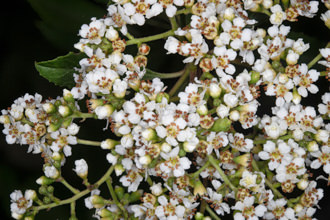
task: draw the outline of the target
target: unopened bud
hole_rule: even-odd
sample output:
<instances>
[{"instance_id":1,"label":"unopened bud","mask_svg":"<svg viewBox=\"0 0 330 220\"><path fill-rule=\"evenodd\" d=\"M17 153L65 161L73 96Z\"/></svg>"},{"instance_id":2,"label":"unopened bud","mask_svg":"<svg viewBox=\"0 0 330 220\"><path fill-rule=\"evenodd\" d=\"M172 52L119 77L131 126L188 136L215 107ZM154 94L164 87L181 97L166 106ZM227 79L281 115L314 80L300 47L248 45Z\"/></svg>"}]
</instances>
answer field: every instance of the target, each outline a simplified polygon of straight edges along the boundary
<instances>
[{"instance_id":1,"label":"unopened bud","mask_svg":"<svg viewBox=\"0 0 330 220\"><path fill-rule=\"evenodd\" d=\"M297 186L300 190L304 190L308 187L309 183L310 182L306 179L302 179L298 182Z\"/></svg>"},{"instance_id":2,"label":"unopened bud","mask_svg":"<svg viewBox=\"0 0 330 220\"><path fill-rule=\"evenodd\" d=\"M149 128L145 129L142 133L142 137L146 140L149 141L157 139L157 135L155 130L151 128Z\"/></svg>"},{"instance_id":3,"label":"unopened bud","mask_svg":"<svg viewBox=\"0 0 330 220\"><path fill-rule=\"evenodd\" d=\"M170 152L172 149L171 144L170 146L167 142L163 142L165 143L162 143L161 147L161 151L165 152L166 153Z\"/></svg>"},{"instance_id":4,"label":"unopened bud","mask_svg":"<svg viewBox=\"0 0 330 220\"><path fill-rule=\"evenodd\" d=\"M310 142L309 142L307 146L307 150L310 152L314 152L319 150L319 147L316 141L312 141Z\"/></svg>"},{"instance_id":5,"label":"unopened bud","mask_svg":"<svg viewBox=\"0 0 330 220\"><path fill-rule=\"evenodd\" d=\"M128 86L134 90L135 91L139 91L141 81L140 83L140 79L136 78L134 79L132 79L128 80Z\"/></svg>"},{"instance_id":6,"label":"unopened bud","mask_svg":"<svg viewBox=\"0 0 330 220\"><path fill-rule=\"evenodd\" d=\"M228 131L230 129L232 121L227 118L220 118L216 120L214 124L211 128L210 130L213 131L217 132L224 131Z\"/></svg>"},{"instance_id":7,"label":"unopened bud","mask_svg":"<svg viewBox=\"0 0 330 220\"><path fill-rule=\"evenodd\" d=\"M223 15L224 19L226 19L232 21L235 17L236 16L235 13L234 9L230 7L229 7L227 8L226 8Z\"/></svg>"},{"instance_id":8,"label":"unopened bud","mask_svg":"<svg viewBox=\"0 0 330 220\"><path fill-rule=\"evenodd\" d=\"M56 110L56 108L54 104L50 103L46 103L42 105L42 107L47 114L50 114L55 112Z\"/></svg>"},{"instance_id":9,"label":"unopened bud","mask_svg":"<svg viewBox=\"0 0 330 220\"><path fill-rule=\"evenodd\" d=\"M294 89L292 94L293 94L292 102L297 105L298 104L299 104L302 98L301 97L301 96L296 89Z\"/></svg>"},{"instance_id":10,"label":"unopened bud","mask_svg":"<svg viewBox=\"0 0 330 220\"><path fill-rule=\"evenodd\" d=\"M97 107L95 110L96 116L97 114L98 119L106 119L110 117L114 110L115 110L113 106L109 104L105 104L107 105Z\"/></svg>"},{"instance_id":11,"label":"unopened bud","mask_svg":"<svg viewBox=\"0 0 330 220\"><path fill-rule=\"evenodd\" d=\"M36 183L40 185L48 185L54 182L54 180L45 176L42 176L36 180Z\"/></svg>"},{"instance_id":12,"label":"unopened bud","mask_svg":"<svg viewBox=\"0 0 330 220\"><path fill-rule=\"evenodd\" d=\"M250 153L246 153L246 154L241 155L234 158L233 159L234 162L243 166L246 167L250 166L252 159L252 155Z\"/></svg>"},{"instance_id":13,"label":"unopened bud","mask_svg":"<svg viewBox=\"0 0 330 220\"><path fill-rule=\"evenodd\" d=\"M63 117L66 117L72 114L72 113L71 109L67 106L60 105L58 108L58 110L59 114Z\"/></svg>"},{"instance_id":14,"label":"unopened bud","mask_svg":"<svg viewBox=\"0 0 330 220\"><path fill-rule=\"evenodd\" d=\"M217 83L211 83L209 87L210 96L213 98L219 98L221 94L222 89L220 87Z\"/></svg>"},{"instance_id":15,"label":"unopened bud","mask_svg":"<svg viewBox=\"0 0 330 220\"><path fill-rule=\"evenodd\" d=\"M186 152L190 153L194 151L196 147L196 144L194 144L190 142L187 142L187 141L183 143L183 148Z\"/></svg>"},{"instance_id":16,"label":"unopened bud","mask_svg":"<svg viewBox=\"0 0 330 220\"><path fill-rule=\"evenodd\" d=\"M295 205L294 208L295 212L298 213L300 212L305 208L299 203Z\"/></svg>"},{"instance_id":17,"label":"unopened bud","mask_svg":"<svg viewBox=\"0 0 330 220\"><path fill-rule=\"evenodd\" d=\"M100 147L103 149L109 149L107 150L113 149L118 143L119 145L119 142L115 140L109 139L105 139L107 140L102 141Z\"/></svg>"},{"instance_id":18,"label":"unopened bud","mask_svg":"<svg viewBox=\"0 0 330 220\"><path fill-rule=\"evenodd\" d=\"M115 172L117 176L120 176L125 170L122 164L116 164L114 170L115 168Z\"/></svg>"},{"instance_id":19,"label":"unopened bud","mask_svg":"<svg viewBox=\"0 0 330 220\"><path fill-rule=\"evenodd\" d=\"M10 119L8 115L1 115L0 118L0 123L5 124L9 124L10 123Z\"/></svg>"},{"instance_id":20,"label":"unopened bud","mask_svg":"<svg viewBox=\"0 0 330 220\"><path fill-rule=\"evenodd\" d=\"M101 219L103 220L105 217L107 220L107 217L111 217L108 219L114 219L115 215L109 210L105 208L101 209L96 213L103 218Z\"/></svg>"},{"instance_id":21,"label":"unopened bud","mask_svg":"<svg viewBox=\"0 0 330 220\"><path fill-rule=\"evenodd\" d=\"M233 110L232 112L231 110L229 117L231 120L236 121L240 119L240 114L237 110Z\"/></svg>"},{"instance_id":22,"label":"unopened bud","mask_svg":"<svg viewBox=\"0 0 330 220\"><path fill-rule=\"evenodd\" d=\"M197 212L195 216L195 220L203 220L204 215L200 212Z\"/></svg>"},{"instance_id":23,"label":"unopened bud","mask_svg":"<svg viewBox=\"0 0 330 220\"><path fill-rule=\"evenodd\" d=\"M159 93L158 93L156 97L156 103L162 103L162 100L165 98L167 101L168 103L169 99L169 95L167 93L163 92Z\"/></svg>"},{"instance_id":24,"label":"unopened bud","mask_svg":"<svg viewBox=\"0 0 330 220\"><path fill-rule=\"evenodd\" d=\"M206 193L206 189L202 182L199 180L196 182L195 181L194 188L194 193L195 197L197 195L202 196Z\"/></svg>"},{"instance_id":25,"label":"unopened bud","mask_svg":"<svg viewBox=\"0 0 330 220\"><path fill-rule=\"evenodd\" d=\"M142 190L138 190L134 192L132 192L129 196L128 201L131 203L141 200L140 199L143 194L143 191Z\"/></svg>"},{"instance_id":26,"label":"unopened bud","mask_svg":"<svg viewBox=\"0 0 330 220\"><path fill-rule=\"evenodd\" d=\"M208 113L208 109L206 105L199 105L197 108L196 112L200 115L207 115Z\"/></svg>"},{"instance_id":27,"label":"unopened bud","mask_svg":"<svg viewBox=\"0 0 330 220\"><path fill-rule=\"evenodd\" d=\"M63 99L67 102L74 102L74 99L72 94L71 91L70 91L66 89L64 89L63 92Z\"/></svg>"},{"instance_id":28,"label":"unopened bud","mask_svg":"<svg viewBox=\"0 0 330 220\"><path fill-rule=\"evenodd\" d=\"M151 159L150 155L145 155L139 158L139 162L143 165L149 165L151 163Z\"/></svg>"},{"instance_id":29,"label":"unopened bud","mask_svg":"<svg viewBox=\"0 0 330 220\"><path fill-rule=\"evenodd\" d=\"M101 196L97 195L92 195L91 198L91 202L94 208L101 208L105 205L104 200Z\"/></svg>"},{"instance_id":30,"label":"unopened bud","mask_svg":"<svg viewBox=\"0 0 330 220\"><path fill-rule=\"evenodd\" d=\"M251 78L249 82L250 84L254 84L258 82L260 78L260 73L256 71L251 71L250 74L251 74Z\"/></svg>"}]
</instances>

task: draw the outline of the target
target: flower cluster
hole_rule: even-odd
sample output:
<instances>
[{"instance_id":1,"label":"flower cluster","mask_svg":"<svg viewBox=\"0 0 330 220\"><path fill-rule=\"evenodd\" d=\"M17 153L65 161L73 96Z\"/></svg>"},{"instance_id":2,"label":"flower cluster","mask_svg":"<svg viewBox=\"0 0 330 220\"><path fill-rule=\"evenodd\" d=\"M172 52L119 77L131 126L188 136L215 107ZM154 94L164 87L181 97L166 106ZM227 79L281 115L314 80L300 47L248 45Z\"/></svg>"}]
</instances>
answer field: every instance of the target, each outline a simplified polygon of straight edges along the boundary
<instances>
[{"instance_id":1,"label":"flower cluster","mask_svg":"<svg viewBox=\"0 0 330 220\"><path fill-rule=\"evenodd\" d=\"M63 98L43 101L40 95L27 95L16 100L8 110L3 110L0 122L4 124L4 132L8 144L26 144L33 153L41 153L45 160L44 175L37 180L40 194L45 197L40 201L34 191L27 191L24 196L19 190L11 194L12 203L11 208L12 216L17 219L33 217L39 210L71 203L71 218L75 219L75 200L91 193L84 201L87 209L95 209L95 217L101 219L193 219L219 219L219 216L232 215L235 220L254 219L311 219L323 195L323 189L317 187L317 183L310 173L310 169L323 169L325 177L319 177L330 181L330 155L329 140L330 92L323 94L319 106L303 106L303 99L320 91L316 83L320 77L329 76L330 48L320 48L320 54L309 63L300 62L300 57L307 53L310 46L303 38L290 39L291 22L297 22L299 16L313 17L318 13L319 1L298 0L294 1L258 1L158 0L129 0L125 1L115 1L108 8L108 15L101 19L92 18L90 24L84 24L79 31L80 41L73 46L87 56L81 60L74 76L75 85L70 91L65 89ZM88 164L84 159L76 160L74 172L82 179L86 189L81 191L70 185L61 175L61 168L65 163L65 158L71 155L71 145L78 144L98 146L105 151L110 167L94 185L88 182ZM164 48L168 54L177 54L183 56L184 70L174 74L154 73L157 77L150 76L147 56L151 48L145 42L166 38ZM77 138L79 126L72 121L76 118L92 118L107 121L105 129L117 136L101 141L90 141ZM167 32L142 38L135 38L129 33L131 25L143 26L146 21L163 13L169 18L172 28ZM52 185L54 181L60 182L75 195L70 199L60 200L54 196ZM160 78L172 78L181 76L169 92ZM268 27L259 24L255 14L268 15ZM111 195L110 199L105 197L98 188L106 182ZM134 56L126 52L126 47L137 44L137 52ZM83 98L87 104L88 113L81 112L79 105ZM178 16L185 17L184 25L179 22ZM328 26L327 12L322 17ZM317 68L312 68L317 62L321 65ZM270 115L263 113L268 107ZM330 8L327 1L324 6Z\"/></svg>"}]
</instances>

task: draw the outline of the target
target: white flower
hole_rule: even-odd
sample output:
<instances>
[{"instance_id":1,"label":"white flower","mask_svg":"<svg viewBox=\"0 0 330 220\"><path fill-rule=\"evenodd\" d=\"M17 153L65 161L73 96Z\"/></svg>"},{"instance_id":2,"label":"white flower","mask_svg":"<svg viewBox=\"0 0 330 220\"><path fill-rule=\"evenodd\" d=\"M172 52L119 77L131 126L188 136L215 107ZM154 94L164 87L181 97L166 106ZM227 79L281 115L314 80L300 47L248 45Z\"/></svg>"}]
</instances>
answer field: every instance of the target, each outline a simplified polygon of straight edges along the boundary
<instances>
[{"instance_id":1,"label":"white flower","mask_svg":"<svg viewBox=\"0 0 330 220\"><path fill-rule=\"evenodd\" d=\"M271 219L290 220L295 219L295 211L291 208L285 208L285 206L287 203L288 202L284 199L283 198L275 200L270 200L267 206L267 207L269 211L265 213L265 219Z\"/></svg>"},{"instance_id":2,"label":"white flower","mask_svg":"<svg viewBox=\"0 0 330 220\"><path fill-rule=\"evenodd\" d=\"M106 30L106 27L102 19L98 20L95 18L91 18L92 22L89 25L83 24L79 32L79 35L84 38L88 39L87 43L88 42L93 44L97 44L101 43L101 39L104 35Z\"/></svg>"},{"instance_id":3,"label":"white flower","mask_svg":"<svg viewBox=\"0 0 330 220\"><path fill-rule=\"evenodd\" d=\"M158 196L160 196L163 192L162 184L160 183L155 184L155 182L150 188L151 191L153 195Z\"/></svg>"},{"instance_id":4,"label":"white flower","mask_svg":"<svg viewBox=\"0 0 330 220\"><path fill-rule=\"evenodd\" d=\"M178 154L180 149L178 148L180 147L175 147L172 151L167 154L167 153L162 152L161 155L166 161L160 164L160 170L166 174L168 175L172 175L176 177L179 177L185 175L185 170L190 168L190 166L192 162L186 157L179 157Z\"/></svg>"},{"instance_id":5,"label":"white flower","mask_svg":"<svg viewBox=\"0 0 330 220\"><path fill-rule=\"evenodd\" d=\"M86 178L88 173L88 166L85 160L83 159L79 159L81 160L76 160L75 162L75 166L76 166L74 170L77 174L79 176L82 178Z\"/></svg>"},{"instance_id":6,"label":"white flower","mask_svg":"<svg viewBox=\"0 0 330 220\"><path fill-rule=\"evenodd\" d=\"M272 15L270 17L270 22L275 25L279 25L283 23L282 22L286 19L286 15L283 11L280 5L279 4L272 6L270 9L272 13Z\"/></svg>"},{"instance_id":7,"label":"white flower","mask_svg":"<svg viewBox=\"0 0 330 220\"><path fill-rule=\"evenodd\" d=\"M184 216L185 210L184 206L178 204L177 200L171 199L170 198L170 203L165 196L160 196L159 198L158 196L159 207L158 205L155 211L155 215L161 220L178 220L183 218Z\"/></svg>"},{"instance_id":8,"label":"white flower","mask_svg":"<svg viewBox=\"0 0 330 220\"><path fill-rule=\"evenodd\" d=\"M31 190L26 190L23 197L23 195L22 192L20 190L16 190L10 194L11 204L10 206L11 212L16 214L21 215L25 213L27 209L31 207L33 203L33 199L36 198L36 194L35 191Z\"/></svg>"},{"instance_id":9,"label":"white flower","mask_svg":"<svg viewBox=\"0 0 330 220\"><path fill-rule=\"evenodd\" d=\"M128 170L127 174L121 177L119 180L122 184L123 186L128 187L128 192L134 192L137 190L140 183L143 179L143 178L139 173L139 172L136 167L131 168L133 169Z\"/></svg>"},{"instance_id":10,"label":"white flower","mask_svg":"<svg viewBox=\"0 0 330 220\"><path fill-rule=\"evenodd\" d=\"M237 212L234 216L234 220L246 220L244 219L251 220L256 220L260 219L257 217L262 217L267 210L267 208L263 205L259 205L255 207L253 206L255 198L251 196L251 197L246 196L244 199L244 202L238 201L232 208L232 209L241 211L242 212Z\"/></svg>"},{"instance_id":11,"label":"white flower","mask_svg":"<svg viewBox=\"0 0 330 220\"><path fill-rule=\"evenodd\" d=\"M79 128L80 128L77 124L73 123L67 128L68 133L71 135L75 135L79 132Z\"/></svg>"},{"instance_id":12,"label":"white flower","mask_svg":"<svg viewBox=\"0 0 330 220\"><path fill-rule=\"evenodd\" d=\"M256 186L256 182L257 176L256 174L252 174L252 173L246 170L247 171L244 171L240 180L239 184L244 187L249 188L255 187Z\"/></svg>"},{"instance_id":13,"label":"white flower","mask_svg":"<svg viewBox=\"0 0 330 220\"><path fill-rule=\"evenodd\" d=\"M229 113L230 108L225 105L221 104L221 105L217 107L216 111L218 116L222 118L226 117L230 114Z\"/></svg>"},{"instance_id":14,"label":"white flower","mask_svg":"<svg viewBox=\"0 0 330 220\"><path fill-rule=\"evenodd\" d=\"M316 169L320 168L323 164L323 168L324 172L330 175L330 147L325 145L323 146L322 146L320 151L312 152L311 154L312 156L317 158L316 160L312 161L311 165L310 163L311 168Z\"/></svg>"}]
</instances>

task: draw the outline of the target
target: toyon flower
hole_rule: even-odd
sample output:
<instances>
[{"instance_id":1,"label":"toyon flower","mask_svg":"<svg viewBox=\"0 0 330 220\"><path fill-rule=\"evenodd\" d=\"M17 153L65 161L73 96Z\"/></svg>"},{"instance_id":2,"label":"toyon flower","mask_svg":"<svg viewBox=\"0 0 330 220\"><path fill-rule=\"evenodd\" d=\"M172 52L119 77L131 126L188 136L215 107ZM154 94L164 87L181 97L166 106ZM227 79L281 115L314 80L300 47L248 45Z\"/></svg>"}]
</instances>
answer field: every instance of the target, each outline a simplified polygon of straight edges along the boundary
<instances>
[{"instance_id":1,"label":"toyon flower","mask_svg":"<svg viewBox=\"0 0 330 220\"><path fill-rule=\"evenodd\" d=\"M19 190L16 190L10 194L11 203L10 207L12 214L12 215L15 219L16 216L19 220L21 215L22 216L27 210L27 209L31 207L33 203L33 201L36 197L36 192L33 190L26 190L24 194Z\"/></svg>"}]
</instances>

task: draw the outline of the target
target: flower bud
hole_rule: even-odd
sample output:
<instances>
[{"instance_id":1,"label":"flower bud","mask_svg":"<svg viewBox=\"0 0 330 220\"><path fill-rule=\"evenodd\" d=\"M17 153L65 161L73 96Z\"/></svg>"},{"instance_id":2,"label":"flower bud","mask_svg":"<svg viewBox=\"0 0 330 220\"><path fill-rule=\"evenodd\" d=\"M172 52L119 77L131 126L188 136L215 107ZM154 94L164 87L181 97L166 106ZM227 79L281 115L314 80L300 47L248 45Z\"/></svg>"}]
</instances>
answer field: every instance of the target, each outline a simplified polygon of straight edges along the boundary
<instances>
[{"instance_id":1,"label":"flower bud","mask_svg":"<svg viewBox=\"0 0 330 220\"><path fill-rule=\"evenodd\" d=\"M10 123L10 119L8 115L1 115L0 118L0 123L3 124L9 124Z\"/></svg>"},{"instance_id":2,"label":"flower bud","mask_svg":"<svg viewBox=\"0 0 330 220\"><path fill-rule=\"evenodd\" d=\"M299 203L295 205L294 208L295 212L298 213L300 212L305 208Z\"/></svg>"},{"instance_id":3,"label":"flower bud","mask_svg":"<svg viewBox=\"0 0 330 220\"><path fill-rule=\"evenodd\" d=\"M25 198L28 200L36 200L37 198L37 194L35 190L26 190L25 193Z\"/></svg>"},{"instance_id":4,"label":"flower bud","mask_svg":"<svg viewBox=\"0 0 330 220\"><path fill-rule=\"evenodd\" d=\"M229 114L230 108L225 105L221 104L221 105L217 107L216 111L217 115L221 118L224 118L228 116Z\"/></svg>"},{"instance_id":5,"label":"flower bud","mask_svg":"<svg viewBox=\"0 0 330 220\"><path fill-rule=\"evenodd\" d=\"M151 191L153 195L158 196L159 196L163 193L163 189L162 188L161 183L157 183L159 184L153 184L150 188Z\"/></svg>"},{"instance_id":6,"label":"flower bud","mask_svg":"<svg viewBox=\"0 0 330 220\"><path fill-rule=\"evenodd\" d=\"M166 153L170 152L172 149L171 144L170 146L167 142L163 142L165 143L162 143L161 147L161 151L165 152Z\"/></svg>"},{"instance_id":7,"label":"flower bud","mask_svg":"<svg viewBox=\"0 0 330 220\"><path fill-rule=\"evenodd\" d=\"M221 94L222 89L220 87L217 83L211 83L209 87L210 96L213 98L219 98Z\"/></svg>"},{"instance_id":8,"label":"flower bud","mask_svg":"<svg viewBox=\"0 0 330 220\"><path fill-rule=\"evenodd\" d=\"M115 215L109 210L105 208L99 210L98 209L97 214L102 217L102 220L105 218L110 217L109 219L114 219Z\"/></svg>"},{"instance_id":9,"label":"flower bud","mask_svg":"<svg viewBox=\"0 0 330 220\"><path fill-rule=\"evenodd\" d=\"M271 0L263 0L262 4L265 9L268 9L272 7L273 5L273 1Z\"/></svg>"},{"instance_id":10,"label":"flower bud","mask_svg":"<svg viewBox=\"0 0 330 220\"><path fill-rule=\"evenodd\" d=\"M97 195L92 195L91 198L91 202L94 208L102 208L105 204L104 200L101 196Z\"/></svg>"},{"instance_id":11,"label":"flower bud","mask_svg":"<svg viewBox=\"0 0 330 220\"><path fill-rule=\"evenodd\" d=\"M125 170L122 164L116 164L114 170L115 168L115 172L117 176L120 176Z\"/></svg>"},{"instance_id":12,"label":"flower bud","mask_svg":"<svg viewBox=\"0 0 330 220\"><path fill-rule=\"evenodd\" d=\"M319 147L316 141L312 141L310 142L309 142L307 146L307 150L310 152L314 152L319 150Z\"/></svg>"},{"instance_id":13,"label":"flower bud","mask_svg":"<svg viewBox=\"0 0 330 220\"><path fill-rule=\"evenodd\" d=\"M286 57L286 61L288 65L294 65L298 62L299 56L298 54L291 50L290 49Z\"/></svg>"},{"instance_id":14,"label":"flower bud","mask_svg":"<svg viewBox=\"0 0 330 220\"><path fill-rule=\"evenodd\" d=\"M111 25L110 27L107 31L105 35L106 38L110 41L116 41L118 39L119 35L117 30L115 30Z\"/></svg>"},{"instance_id":15,"label":"flower bud","mask_svg":"<svg viewBox=\"0 0 330 220\"><path fill-rule=\"evenodd\" d=\"M195 181L194 188L194 193L195 197L197 195L202 196L206 193L206 189L202 182L199 180L196 182Z\"/></svg>"},{"instance_id":16,"label":"flower bud","mask_svg":"<svg viewBox=\"0 0 330 220\"><path fill-rule=\"evenodd\" d=\"M45 176L42 176L36 180L36 183L40 185L48 185L54 182L54 180L49 178Z\"/></svg>"},{"instance_id":17,"label":"flower bud","mask_svg":"<svg viewBox=\"0 0 330 220\"><path fill-rule=\"evenodd\" d=\"M87 102L88 106L92 109L90 110L95 110L97 107L102 106L103 106L104 102L104 100L100 99L89 99L91 100L87 100Z\"/></svg>"},{"instance_id":18,"label":"flower bud","mask_svg":"<svg viewBox=\"0 0 330 220\"><path fill-rule=\"evenodd\" d=\"M256 71L251 71L250 74L251 78L249 82L250 84L254 84L258 82L260 78L260 73Z\"/></svg>"},{"instance_id":19,"label":"flower bud","mask_svg":"<svg viewBox=\"0 0 330 220\"><path fill-rule=\"evenodd\" d=\"M196 147L196 145L190 142L187 142L187 141L183 143L183 148L186 152L190 153L194 151Z\"/></svg>"},{"instance_id":20,"label":"flower bud","mask_svg":"<svg viewBox=\"0 0 330 220\"><path fill-rule=\"evenodd\" d=\"M125 191L125 189L123 187L119 186L115 186L115 192L118 199L121 200L123 198Z\"/></svg>"},{"instance_id":21,"label":"flower bud","mask_svg":"<svg viewBox=\"0 0 330 220\"><path fill-rule=\"evenodd\" d=\"M12 218L17 219L22 219L23 215L21 214L15 213L17 212L12 212L11 214Z\"/></svg>"},{"instance_id":22,"label":"flower bud","mask_svg":"<svg viewBox=\"0 0 330 220\"><path fill-rule=\"evenodd\" d=\"M163 92L159 93L158 93L156 97L156 103L162 103L162 100L165 98L167 100L167 104L169 100L169 95L167 93Z\"/></svg>"},{"instance_id":23,"label":"flower bud","mask_svg":"<svg viewBox=\"0 0 330 220\"><path fill-rule=\"evenodd\" d=\"M138 190L134 192L132 192L129 196L128 201L131 203L141 200L140 199L143 194L143 191L142 190Z\"/></svg>"},{"instance_id":24,"label":"flower bud","mask_svg":"<svg viewBox=\"0 0 330 220\"><path fill-rule=\"evenodd\" d=\"M46 103L42 105L43 110L48 114L54 113L56 110L56 108L54 104L50 103Z\"/></svg>"},{"instance_id":25,"label":"flower bud","mask_svg":"<svg viewBox=\"0 0 330 220\"><path fill-rule=\"evenodd\" d=\"M195 215L195 220L203 220L204 216L201 212L197 212Z\"/></svg>"},{"instance_id":26,"label":"flower bud","mask_svg":"<svg viewBox=\"0 0 330 220\"><path fill-rule=\"evenodd\" d=\"M247 167L251 165L252 158L252 154L248 153L241 155L234 158L233 159L234 162L241 165L245 167Z\"/></svg>"},{"instance_id":27,"label":"flower bud","mask_svg":"<svg viewBox=\"0 0 330 220\"><path fill-rule=\"evenodd\" d=\"M299 141L303 139L304 135L304 132L300 129L295 129L293 132L293 137L295 141Z\"/></svg>"},{"instance_id":28,"label":"flower bud","mask_svg":"<svg viewBox=\"0 0 330 220\"><path fill-rule=\"evenodd\" d=\"M109 149L107 150L113 149L118 143L119 145L119 142L115 140L109 139L105 139L107 140L102 141L100 147L103 149Z\"/></svg>"},{"instance_id":29,"label":"flower bud","mask_svg":"<svg viewBox=\"0 0 330 220\"><path fill-rule=\"evenodd\" d=\"M66 117L72 114L72 113L71 109L67 106L60 105L58 108L58 110L59 114L63 117Z\"/></svg>"},{"instance_id":30,"label":"flower bud","mask_svg":"<svg viewBox=\"0 0 330 220\"><path fill-rule=\"evenodd\" d=\"M298 93L296 89L294 89L292 94L293 94L292 102L297 105L298 104L300 103L301 99L302 99L300 94Z\"/></svg>"},{"instance_id":31,"label":"flower bud","mask_svg":"<svg viewBox=\"0 0 330 220\"><path fill-rule=\"evenodd\" d=\"M128 82L128 86L133 89L133 90L137 92L138 91L139 91L141 81L140 83L140 79L136 78L134 79L129 79Z\"/></svg>"},{"instance_id":32,"label":"flower bud","mask_svg":"<svg viewBox=\"0 0 330 220\"><path fill-rule=\"evenodd\" d=\"M302 179L298 182L297 186L300 190L304 190L308 187L309 183L310 182L306 179Z\"/></svg>"},{"instance_id":33,"label":"flower bud","mask_svg":"<svg viewBox=\"0 0 330 220\"><path fill-rule=\"evenodd\" d=\"M45 166L44 169L45 176L52 179L57 179L60 175L59 171L53 166Z\"/></svg>"},{"instance_id":34,"label":"flower bud","mask_svg":"<svg viewBox=\"0 0 330 220\"><path fill-rule=\"evenodd\" d=\"M95 110L96 116L97 114L98 119L106 119L110 117L114 110L115 110L113 106L109 104L105 104L107 105L97 107Z\"/></svg>"},{"instance_id":35,"label":"flower bud","mask_svg":"<svg viewBox=\"0 0 330 220\"><path fill-rule=\"evenodd\" d=\"M326 130L319 129L315 135L315 140L319 142L322 142L327 143L329 138L329 132Z\"/></svg>"},{"instance_id":36,"label":"flower bud","mask_svg":"<svg viewBox=\"0 0 330 220\"><path fill-rule=\"evenodd\" d=\"M287 83L289 79L287 74L283 73L279 74L279 77L278 78L280 83L283 84Z\"/></svg>"},{"instance_id":37,"label":"flower bud","mask_svg":"<svg viewBox=\"0 0 330 220\"><path fill-rule=\"evenodd\" d=\"M157 134L155 130L151 128L148 128L144 130L141 135L142 135L142 136L145 140L150 141L157 139Z\"/></svg>"},{"instance_id":38,"label":"flower bud","mask_svg":"<svg viewBox=\"0 0 330 220\"><path fill-rule=\"evenodd\" d=\"M151 163L151 159L150 155L145 155L139 158L139 162L143 165L149 165Z\"/></svg>"},{"instance_id":39,"label":"flower bud","mask_svg":"<svg viewBox=\"0 0 330 220\"><path fill-rule=\"evenodd\" d=\"M230 7L229 7L227 8L226 8L223 15L224 19L226 19L232 21L235 17L236 16L235 13L234 9Z\"/></svg>"},{"instance_id":40,"label":"flower bud","mask_svg":"<svg viewBox=\"0 0 330 220\"><path fill-rule=\"evenodd\" d=\"M63 92L63 98L65 101L70 103L71 101L71 103L74 102L74 99L72 94L71 91L70 91L66 89L64 89Z\"/></svg>"},{"instance_id":41,"label":"flower bud","mask_svg":"<svg viewBox=\"0 0 330 220\"><path fill-rule=\"evenodd\" d=\"M207 216L202 219L204 220L212 220L212 218L208 216Z\"/></svg>"},{"instance_id":42,"label":"flower bud","mask_svg":"<svg viewBox=\"0 0 330 220\"><path fill-rule=\"evenodd\" d=\"M74 170L78 176L82 178L82 179L86 179L88 174L88 166L85 160L83 159L79 159L81 160L76 160L75 162L75 166L76 166Z\"/></svg>"},{"instance_id":43,"label":"flower bud","mask_svg":"<svg viewBox=\"0 0 330 220\"><path fill-rule=\"evenodd\" d=\"M196 112L200 115L207 115L208 113L208 109L206 105L199 105L197 108Z\"/></svg>"},{"instance_id":44,"label":"flower bud","mask_svg":"<svg viewBox=\"0 0 330 220\"><path fill-rule=\"evenodd\" d=\"M228 131L230 129L231 125L231 120L230 120L227 118L220 118L216 120L214 124L211 128L210 130L213 131L217 132L224 131Z\"/></svg>"},{"instance_id":45,"label":"flower bud","mask_svg":"<svg viewBox=\"0 0 330 220\"><path fill-rule=\"evenodd\" d=\"M230 112L229 118L234 121L236 121L240 119L240 115L238 111L236 110L234 110Z\"/></svg>"}]
</instances>

